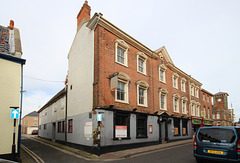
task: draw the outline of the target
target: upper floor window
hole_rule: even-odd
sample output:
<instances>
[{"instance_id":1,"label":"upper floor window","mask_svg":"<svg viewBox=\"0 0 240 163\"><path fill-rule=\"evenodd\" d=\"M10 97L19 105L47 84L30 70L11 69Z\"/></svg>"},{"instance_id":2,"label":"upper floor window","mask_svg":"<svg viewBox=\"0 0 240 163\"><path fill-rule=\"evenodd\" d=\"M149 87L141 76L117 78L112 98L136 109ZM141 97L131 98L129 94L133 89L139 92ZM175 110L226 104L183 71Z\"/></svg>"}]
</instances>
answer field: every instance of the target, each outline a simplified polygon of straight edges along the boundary
<instances>
[{"instance_id":1,"label":"upper floor window","mask_svg":"<svg viewBox=\"0 0 240 163\"><path fill-rule=\"evenodd\" d=\"M215 119L215 114L213 112L212 117L212 119Z\"/></svg>"},{"instance_id":2,"label":"upper floor window","mask_svg":"<svg viewBox=\"0 0 240 163\"><path fill-rule=\"evenodd\" d=\"M220 113L217 113L217 117L215 118L220 119Z\"/></svg>"},{"instance_id":3,"label":"upper floor window","mask_svg":"<svg viewBox=\"0 0 240 163\"><path fill-rule=\"evenodd\" d=\"M159 94L160 108L162 110L167 110L167 97L168 91L166 89L162 88L159 89Z\"/></svg>"},{"instance_id":4,"label":"upper floor window","mask_svg":"<svg viewBox=\"0 0 240 163\"><path fill-rule=\"evenodd\" d=\"M174 94L173 97L173 104L174 112L180 113L179 112L179 97L181 97L177 94Z\"/></svg>"},{"instance_id":5,"label":"upper floor window","mask_svg":"<svg viewBox=\"0 0 240 163\"><path fill-rule=\"evenodd\" d=\"M195 85L193 84L191 84L190 93L193 97L194 95L194 89Z\"/></svg>"},{"instance_id":6,"label":"upper floor window","mask_svg":"<svg viewBox=\"0 0 240 163\"><path fill-rule=\"evenodd\" d=\"M125 41L121 40L115 40L115 61L118 63L127 67L128 65L128 56L127 54L129 47L126 43Z\"/></svg>"},{"instance_id":7,"label":"upper floor window","mask_svg":"<svg viewBox=\"0 0 240 163\"><path fill-rule=\"evenodd\" d=\"M147 82L143 81L139 80L141 81L138 81L136 82L137 86L137 105L143 106L147 107L148 96L147 91L149 86Z\"/></svg>"},{"instance_id":8,"label":"upper floor window","mask_svg":"<svg viewBox=\"0 0 240 163\"><path fill-rule=\"evenodd\" d=\"M191 103L191 115L194 116L195 116L195 107L194 103Z\"/></svg>"},{"instance_id":9,"label":"upper floor window","mask_svg":"<svg viewBox=\"0 0 240 163\"><path fill-rule=\"evenodd\" d=\"M203 117L206 118L206 107L204 105L203 112L204 110Z\"/></svg>"},{"instance_id":10,"label":"upper floor window","mask_svg":"<svg viewBox=\"0 0 240 163\"><path fill-rule=\"evenodd\" d=\"M128 95L128 86L130 79L128 75L124 73L120 72L119 71L118 78L118 83L117 88L115 92L115 101L120 102L128 103L129 102Z\"/></svg>"},{"instance_id":11,"label":"upper floor window","mask_svg":"<svg viewBox=\"0 0 240 163\"><path fill-rule=\"evenodd\" d=\"M137 71L141 73L146 75L146 62L148 57L142 52L138 52L137 55Z\"/></svg>"},{"instance_id":12,"label":"upper floor window","mask_svg":"<svg viewBox=\"0 0 240 163\"><path fill-rule=\"evenodd\" d=\"M159 81L164 82L162 83L166 83L166 72L167 68L163 65L165 64L161 64L160 66L159 64Z\"/></svg>"},{"instance_id":13,"label":"upper floor window","mask_svg":"<svg viewBox=\"0 0 240 163\"><path fill-rule=\"evenodd\" d=\"M203 101L205 101L205 94L203 94Z\"/></svg>"},{"instance_id":14,"label":"upper floor window","mask_svg":"<svg viewBox=\"0 0 240 163\"><path fill-rule=\"evenodd\" d=\"M182 114L187 114L187 98L186 97L182 97Z\"/></svg>"},{"instance_id":15,"label":"upper floor window","mask_svg":"<svg viewBox=\"0 0 240 163\"><path fill-rule=\"evenodd\" d=\"M208 108L208 118L210 118L210 108Z\"/></svg>"},{"instance_id":16,"label":"upper floor window","mask_svg":"<svg viewBox=\"0 0 240 163\"><path fill-rule=\"evenodd\" d=\"M176 73L174 73L172 77L173 83L173 87L177 89L178 89L178 81L179 75Z\"/></svg>"},{"instance_id":17,"label":"upper floor window","mask_svg":"<svg viewBox=\"0 0 240 163\"><path fill-rule=\"evenodd\" d=\"M117 100L125 101L126 99L126 83L121 81L118 81L117 94Z\"/></svg>"},{"instance_id":18,"label":"upper floor window","mask_svg":"<svg viewBox=\"0 0 240 163\"><path fill-rule=\"evenodd\" d=\"M195 88L195 97L197 97L198 99L199 95L199 88Z\"/></svg>"},{"instance_id":19,"label":"upper floor window","mask_svg":"<svg viewBox=\"0 0 240 163\"><path fill-rule=\"evenodd\" d=\"M209 96L207 96L207 102L209 102Z\"/></svg>"},{"instance_id":20,"label":"upper floor window","mask_svg":"<svg viewBox=\"0 0 240 163\"><path fill-rule=\"evenodd\" d=\"M186 92L186 80L187 79L183 78L181 80L181 91Z\"/></svg>"},{"instance_id":21,"label":"upper floor window","mask_svg":"<svg viewBox=\"0 0 240 163\"><path fill-rule=\"evenodd\" d=\"M198 109L200 109L199 105L196 105L196 116L200 116L200 110Z\"/></svg>"}]
</instances>

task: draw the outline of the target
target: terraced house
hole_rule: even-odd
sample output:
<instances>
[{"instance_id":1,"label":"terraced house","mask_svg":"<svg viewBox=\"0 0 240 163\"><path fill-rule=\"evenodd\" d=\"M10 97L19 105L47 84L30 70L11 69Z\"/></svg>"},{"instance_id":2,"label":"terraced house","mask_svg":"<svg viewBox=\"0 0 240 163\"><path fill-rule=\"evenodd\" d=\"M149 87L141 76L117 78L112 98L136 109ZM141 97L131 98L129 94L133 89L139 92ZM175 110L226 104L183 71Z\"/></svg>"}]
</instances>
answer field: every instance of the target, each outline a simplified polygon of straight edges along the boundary
<instances>
[{"instance_id":1,"label":"terraced house","mask_svg":"<svg viewBox=\"0 0 240 163\"><path fill-rule=\"evenodd\" d=\"M43 108L39 110L40 126L41 130L39 136L51 139L54 133L54 138L59 137L59 140L91 150L93 146L102 152L106 152L118 148L125 148L167 142L182 139L192 138L192 127L194 119L203 119L200 113L204 110L200 97L202 89L202 84L188 74L179 69L173 62L165 47L164 46L156 50L152 50L135 39L105 19L101 13L95 13L91 18L90 13L91 9L86 0L77 17L77 32L68 55L69 66L68 77L65 90L67 102L64 109L66 113L57 121L51 121L51 116L46 119L42 122L43 117L47 115L54 115L53 107ZM60 124L63 120L65 125L64 132L57 132L56 123ZM209 105L210 113L212 108ZM211 113L208 118L211 120Z\"/></svg>"},{"instance_id":2,"label":"terraced house","mask_svg":"<svg viewBox=\"0 0 240 163\"><path fill-rule=\"evenodd\" d=\"M21 121L22 99L23 77L23 66L27 60L21 58L22 54L21 42L19 29L14 27L14 21L11 19L9 27L0 26L0 87L0 120L1 135L0 142L0 159L6 159L10 160L19 161L20 159ZM18 110L10 111L14 108Z\"/></svg>"}]
</instances>

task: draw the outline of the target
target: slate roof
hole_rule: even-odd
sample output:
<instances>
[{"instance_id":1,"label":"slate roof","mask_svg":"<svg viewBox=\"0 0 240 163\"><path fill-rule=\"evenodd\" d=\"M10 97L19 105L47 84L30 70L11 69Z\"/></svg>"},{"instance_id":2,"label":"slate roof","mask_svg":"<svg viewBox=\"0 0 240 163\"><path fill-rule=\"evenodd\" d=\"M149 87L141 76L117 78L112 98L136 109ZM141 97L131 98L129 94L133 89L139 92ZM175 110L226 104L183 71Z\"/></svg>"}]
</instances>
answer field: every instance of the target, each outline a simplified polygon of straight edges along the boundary
<instances>
[{"instance_id":1,"label":"slate roof","mask_svg":"<svg viewBox=\"0 0 240 163\"><path fill-rule=\"evenodd\" d=\"M223 92L219 92L215 94L214 95L214 96L226 94L228 95L228 93Z\"/></svg>"},{"instance_id":2,"label":"slate roof","mask_svg":"<svg viewBox=\"0 0 240 163\"><path fill-rule=\"evenodd\" d=\"M9 41L9 36L10 34L8 29L2 26L0 26L0 51L2 52L9 53L10 44Z\"/></svg>"},{"instance_id":3,"label":"slate roof","mask_svg":"<svg viewBox=\"0 0 240 163\"><path fill-rule=\"evenodd\" d=\"M25 116L25 117L28 116L38 117L38 113L35 111L34 111L30 113Z\"/></svg>"},{"instance_id":4,"label":"slate roof","mask_svg":"<svg viewBox=\"0 0 240 163\"><path fill-rule=\"evenodd\" d=\"M22 52L21 42L19 29L18 29L14 27L13 28L9 27L5 27L0 25L0 52L11 55L21 58Z\"/></svg>"}]
</instances>

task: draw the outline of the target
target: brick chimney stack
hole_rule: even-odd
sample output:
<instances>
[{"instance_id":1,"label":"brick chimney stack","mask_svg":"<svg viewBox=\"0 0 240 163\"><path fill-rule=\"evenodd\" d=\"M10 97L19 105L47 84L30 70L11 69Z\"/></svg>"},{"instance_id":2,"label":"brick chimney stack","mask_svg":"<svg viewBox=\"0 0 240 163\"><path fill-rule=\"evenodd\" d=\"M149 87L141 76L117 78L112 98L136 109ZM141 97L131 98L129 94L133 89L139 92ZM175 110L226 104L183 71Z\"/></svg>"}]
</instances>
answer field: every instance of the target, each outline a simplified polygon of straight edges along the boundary
<instances>
[{"instance_id":1,"label":"brick chimney stack","mask_svg":"<svg viewBox=\"0 0 240 163\"><path fill-rule=\"evenodd\" d=\"M8 27L9 29L13 30L14 26L14 21L12 20L10 20L10 23Z\"/></svg>"},{"instance_id":2,"label":"brick chimney stack","mask_svg":"<svg viewBox=\"0 0 240 163\"><path fill-rule=\"evenodd\" d=\"M79 30L79 29L82 25L82 24L90 19L90 16L91 8L88 4L88 1L86 0L77 16L77 30Z\"/></svg>"}]
</instances>

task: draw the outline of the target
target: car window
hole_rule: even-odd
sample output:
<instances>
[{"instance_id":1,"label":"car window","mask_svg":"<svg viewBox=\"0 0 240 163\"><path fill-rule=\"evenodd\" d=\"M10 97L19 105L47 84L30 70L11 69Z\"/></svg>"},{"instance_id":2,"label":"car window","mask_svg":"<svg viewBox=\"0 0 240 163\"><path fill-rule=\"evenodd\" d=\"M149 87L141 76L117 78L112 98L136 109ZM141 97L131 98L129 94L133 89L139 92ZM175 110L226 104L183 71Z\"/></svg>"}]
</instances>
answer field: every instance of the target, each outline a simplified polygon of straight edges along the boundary
<instances>
[{"instance_id":1,"label":"car window","mask_svg":"<svg viewBox=\"0 0 240 163\"><path fill-rule=\"evenodd\" d=\"M236 138L236 136L233 130L229 129L210 128L208 129L203 129L199 130L198 139L203 142L210 142L227 143L233 143Z\"/></svg>"}]
</instances>

